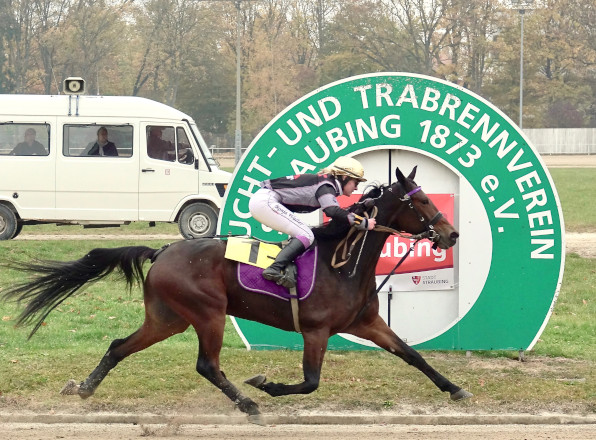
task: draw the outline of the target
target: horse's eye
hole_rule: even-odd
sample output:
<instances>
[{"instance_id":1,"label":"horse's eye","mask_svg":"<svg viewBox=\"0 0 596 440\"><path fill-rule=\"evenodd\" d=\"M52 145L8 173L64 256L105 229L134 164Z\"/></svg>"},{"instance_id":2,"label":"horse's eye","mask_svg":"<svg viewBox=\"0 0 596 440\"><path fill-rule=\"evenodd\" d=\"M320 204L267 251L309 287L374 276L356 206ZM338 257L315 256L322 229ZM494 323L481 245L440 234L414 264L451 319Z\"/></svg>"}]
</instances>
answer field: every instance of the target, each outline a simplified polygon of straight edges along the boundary
<instances>
[{"instance_id":1,"label":"horse's eye","mask_svg":"<svg viewBox=\"0 0 596 440\"><path fill-rule=\"evenodd\" d=\"M429 199L426 199L422 200L422 202L424 205L428 205L430 202L430 200Z\"/></svg>"}]
</instances>

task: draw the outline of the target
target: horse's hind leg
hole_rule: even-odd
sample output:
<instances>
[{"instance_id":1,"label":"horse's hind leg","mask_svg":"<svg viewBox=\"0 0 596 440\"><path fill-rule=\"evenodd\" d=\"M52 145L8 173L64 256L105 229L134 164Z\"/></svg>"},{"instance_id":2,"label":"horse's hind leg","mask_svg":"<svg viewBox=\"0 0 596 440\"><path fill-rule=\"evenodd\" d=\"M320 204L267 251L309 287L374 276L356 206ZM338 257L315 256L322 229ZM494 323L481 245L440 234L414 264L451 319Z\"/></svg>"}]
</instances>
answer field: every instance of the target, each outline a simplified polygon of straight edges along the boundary
<instances>
[{"instance_id":1,"label":"horse's hind leg","mask_svg":"<svg viewBox=\"0 0 596 440\"><path fill-rule=\"evenodd\" d=\"M378 314L371 322L362 323L349 329L348 333L372 341L380 347L399 357L409 364L415 367L423 373L443 392L449 392L452 400L459 400L472 397L472 394L454 384L447 379L430 366L417 351L410 347L397 336Z\"/></svg>"},{"instance_id":2,"label":"horse's hind leg","mask_svg":"<svg viewBox=\"0 0 596 440\"><path fill-rule=\"evenodd\" d=\"M90 397L110 371L122 360L132 354L140 351L175 334L183 332L190 325L163 304L156 304L146 305L145 322L136 332L124 339L117 339L113 341L98 365L90 375L79 386L72 380L68 382L61 392L63 394L77 394L84 399Z\"/></svg>"}]
</instances>

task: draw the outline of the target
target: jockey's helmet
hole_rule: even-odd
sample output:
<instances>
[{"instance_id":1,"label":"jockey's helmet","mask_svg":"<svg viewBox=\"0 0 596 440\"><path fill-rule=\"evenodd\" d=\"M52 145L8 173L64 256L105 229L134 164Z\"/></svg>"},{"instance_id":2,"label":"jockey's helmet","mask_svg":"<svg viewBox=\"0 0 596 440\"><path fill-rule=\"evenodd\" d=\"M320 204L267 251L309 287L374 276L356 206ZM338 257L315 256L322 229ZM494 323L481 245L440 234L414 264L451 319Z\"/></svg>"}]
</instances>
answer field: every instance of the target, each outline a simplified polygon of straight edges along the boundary
<instances>
[{"instance_id":1,"label":"jockey's helmet","mask_svg":"<svg viewBox=\"0 0 596 440\"><path fill-rule=\"evenodd\" d=\"M360 162L355 159L348 157L343 156L338 158L328 167L323 170L324 172L332 174L338 176L346 176L355 179L360 182L367 181L364 177L364 170Z\"/></svg>"}]
</instances>

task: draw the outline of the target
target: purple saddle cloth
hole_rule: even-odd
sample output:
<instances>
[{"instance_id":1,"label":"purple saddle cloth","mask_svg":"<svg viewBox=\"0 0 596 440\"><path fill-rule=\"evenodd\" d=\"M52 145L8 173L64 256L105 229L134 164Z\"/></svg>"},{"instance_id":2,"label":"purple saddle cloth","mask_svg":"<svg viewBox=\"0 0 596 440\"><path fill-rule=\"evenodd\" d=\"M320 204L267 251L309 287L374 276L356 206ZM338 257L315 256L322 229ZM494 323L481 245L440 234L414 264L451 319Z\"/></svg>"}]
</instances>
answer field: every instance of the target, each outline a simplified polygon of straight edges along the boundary
<instances>
[{"instance_id":1,"label":"purple saddle cloth","mask_svg":"<svg viewBox=\"0 0 596 440\"><path fill-rule=\"evenodd\" d=\"M262 277L263 269L258 267L242 263L238 263L237 270L237 275L240 285L245 289L254 292L272 296L288 301L291 297L290 293L288 289ZM316 268L317 254L317 246L308 250L294 260L297 267L297 280L296 291L299 300L306 299L311 293L314 285Z\"/></svg>"}]
</instances>

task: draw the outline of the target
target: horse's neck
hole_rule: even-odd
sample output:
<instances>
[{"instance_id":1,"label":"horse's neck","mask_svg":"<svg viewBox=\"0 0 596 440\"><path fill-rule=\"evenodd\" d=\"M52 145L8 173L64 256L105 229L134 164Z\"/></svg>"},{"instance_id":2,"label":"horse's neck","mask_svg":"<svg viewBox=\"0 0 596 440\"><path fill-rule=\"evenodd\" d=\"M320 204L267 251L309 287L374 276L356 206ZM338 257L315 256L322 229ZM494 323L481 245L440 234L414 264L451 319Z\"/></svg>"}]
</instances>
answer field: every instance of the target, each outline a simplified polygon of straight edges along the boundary
<instances>
[{"instance_id":1,"label":"horse's neck","mask_svg":"<svg viewBox=\"0 0 596 440\"><path fill-rule=\"evenodd\" d=\"M369 269L365 272L370 272L368 276L374 276L376 267L381 253L389 234L381 232L368 232L367 243L364 242L361 260L365 261L365 266Z\"/></svg>"},{"instance_id":2,"label":"horse's neck","mask_svg":"<svg viewBox=\"0 0 596 440\"><path fill-rule=\"evenodd\" d=\"M369 278L375 274L375 269L385 242L387 239L388 233L374 232L368 231L356 244L351 252L350 261L339 270L349 273L353 281L355 281L354 277L360 279ZM333 255L341 255L342 250L340 248L343 239L328 241L324 249L320 249L320 257L326 261L332 261ZM350 240L348 247L352 244Z\"/></svg>"}]
</instances>

